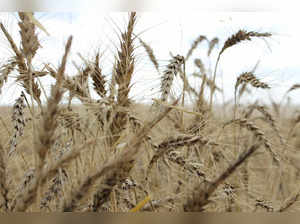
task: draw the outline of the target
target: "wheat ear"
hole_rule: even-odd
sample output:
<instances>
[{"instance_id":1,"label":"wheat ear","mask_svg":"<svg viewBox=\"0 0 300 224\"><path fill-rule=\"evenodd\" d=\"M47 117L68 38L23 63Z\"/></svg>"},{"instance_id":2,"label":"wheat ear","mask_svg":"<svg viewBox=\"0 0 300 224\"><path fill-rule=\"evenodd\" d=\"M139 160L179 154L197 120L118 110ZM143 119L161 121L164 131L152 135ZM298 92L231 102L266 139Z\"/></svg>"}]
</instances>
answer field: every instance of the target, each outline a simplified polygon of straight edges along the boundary
<instances>
[{"instance_id":1,"label":"wheat ear","mask_svg":"<svg viewBox=\"0 0 300 224\"><path fill-rule=\"evenodd\" d=\"M171 87L173 82L174 76L176 76L180 66L183 64L184 60L183 56L178 55L174 57L173 58L167 66L167 68L164 72L161 81L161 101L166 102L170 93Z\"/></svg>"},{"instance_id":2,"label":"wheat ear","mask_svg":"<svg viewBox=\"0 0 300 224\"><path fill-rule=\"evenodd\" d=\"M159 69L159 65L158 61L155 56L153 50L150 45L146 43L140 38L139 39L139 40L141 44L145 50L147 54L150 59L150 60L153 64L158 73L160 73Z\"/></svg>"},{"instance_id":3,"label":"wheat ear","mask_svg":"<svg viewBox=\"0 0 300 224\"><path fill-rule=\"evenodd\" d=\"M216 37L212 39L209 43L209 48L207 54L209 57L211 53L215 46L219 43L219 39Z\"/></svg>"},{"instance_id":4,"label":"wheat ear","mask_svg":"<svg viewBox=\"0 0 300 224\"><path fill-rule=\"evenodd\" d=\"M252 132L258 141L263 144L268 151L272 157L274 162L275 162L278 166L280 161L277 154L273 151L270 144L268 140L265 136L264 132L258 127L254 124L246 119L235 119L228 122L224 125L224 127L229 124L234 123L235 123L245 128L249 131Z\"/></svg>"},{"instance_id":5,"label":"wheat ear","mask_svg":"<svg viewBox=\"0 0 300 224\"><path fill-rule=\"evenodd\" d=\"M206 36L201 35L196 39L195 39L185 58L186 60L187 61L192 54L193 52L197 47L203 40L207 40Z\"/></svg>"},{"instance_id":6,"label":"wheat ear","mask_svg":"<svg viewBox=\"0 0 300 224\"><path fill-rule=\"evenodd\" d=\"M105 77L102 73L102 71L99 65L99 53L98 53L95 58L95 62L93 64L93 69L91 73L91 76L93 81L94 89L97 93L99 96L103 97L105 96L107 92L105 88L106 82Z\"/></svg>"},{"instance_id":7,"label":"wheat ear","mask_svg":"<svg viewBox=\"0 0 300 224\"><path fill-rule=\"evenodd\" d=\"M12 138L10 142L10 150L8 154L10 156L14 153L17 145L17 139L23 135L25 125L24 108L25 108L24 97L25 97L23 92L22 91L21 95L16 101L13 107L13 111L12 120L14 124L14 133Z\"/></svg>"},{"instance_id":8,"label":"wheat ear","mask_svg":"<svg viewBox=\"0 0 300 224\"><path fill-rule=\"evenodd\" d=\"M271 37L272 35L272 34L267 32L263 33L255 32L251 31L249 32L245 30L240 30L235 34L231 36L231 37L226 40L220 52L219 52L215 67L214 72L213 78L213 82L215 83L216 77L217 67L221 56L224 51L229 48L241 42L246 40L251 41L251 38L254 37L261 37L259 38L267 37ZM210 94L210 108L211 110L212 102L213 95L214 93L214 89Z\"/></svg>"}]
</instances>

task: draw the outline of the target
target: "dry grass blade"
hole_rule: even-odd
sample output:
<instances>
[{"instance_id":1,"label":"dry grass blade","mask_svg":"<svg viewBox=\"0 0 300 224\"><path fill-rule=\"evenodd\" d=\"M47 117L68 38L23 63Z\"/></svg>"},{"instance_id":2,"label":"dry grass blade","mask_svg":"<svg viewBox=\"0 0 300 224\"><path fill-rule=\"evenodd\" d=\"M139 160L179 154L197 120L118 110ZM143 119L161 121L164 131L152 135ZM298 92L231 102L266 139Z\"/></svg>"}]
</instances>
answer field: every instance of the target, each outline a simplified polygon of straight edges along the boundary
<instances>
[{"instance_id":1,"label":"dry grass blade","mask_svg":"<svg viewBox=\"0 0 300 224\"><path fill-rule=\"evenodd\" d=\"M146 204L152 199L150 198L152 197L148 196L140 202L133 208L129 211L132 212L137 212L143 208L145 204Z\"/></svg>"},{"instance_id":2,"label":"dry grass blade","mask_svg":"<svg viewBox=\"0 0 300 224\"><path fill-rule=\"evenodd\" d=\"M47 34L48 36L50 35L45 28L34 16L32 12L24 12L25 16L26 14L27 16L30 20L30 22L34 24Z\"/></svg>"}]
</instances>

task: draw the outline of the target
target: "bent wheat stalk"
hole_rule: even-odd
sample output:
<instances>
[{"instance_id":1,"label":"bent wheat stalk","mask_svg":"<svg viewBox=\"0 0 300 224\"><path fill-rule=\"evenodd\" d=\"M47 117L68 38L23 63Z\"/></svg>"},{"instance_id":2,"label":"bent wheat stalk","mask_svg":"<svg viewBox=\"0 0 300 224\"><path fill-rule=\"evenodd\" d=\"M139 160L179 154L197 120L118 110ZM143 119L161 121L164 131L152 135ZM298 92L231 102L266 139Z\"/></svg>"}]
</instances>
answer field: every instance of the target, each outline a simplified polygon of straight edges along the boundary
<instances>
[{"instance_id":1,"label":"bent wheat stalk","mask_svg":"<svg viewBox=\"0 0 300 224\"><path fill-rule=\"evenodd\" d=\"M216 77L217 67L221 56L224 51L229 48L243 41L247 40L251 41L251 38L254 37L261 37L259 38L267 37L271 37L272 35L272 34L267 32L263 33L255 32L251 31L249 32L245 30L240 30L235 34L231 36L231 37L226 40L220 52L219 52L217 60L215 66L213 78L213 83L215 83ZM211 111L213 96L215 90L213 89L210 94L210 100L209 107Z\"/></svg>"}]
</instances>

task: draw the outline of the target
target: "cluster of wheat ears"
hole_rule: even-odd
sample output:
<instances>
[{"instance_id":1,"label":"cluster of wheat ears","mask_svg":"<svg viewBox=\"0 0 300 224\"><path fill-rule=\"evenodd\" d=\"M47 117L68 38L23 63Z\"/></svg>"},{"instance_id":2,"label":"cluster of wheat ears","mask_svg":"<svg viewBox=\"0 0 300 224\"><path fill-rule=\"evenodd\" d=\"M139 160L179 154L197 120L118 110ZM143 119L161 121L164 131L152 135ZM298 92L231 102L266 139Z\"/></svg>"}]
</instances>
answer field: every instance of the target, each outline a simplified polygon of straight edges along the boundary
<instances>
[{"instance_id":1,"label":"cluster of wheat ears","mask_svg":"<svg viewBox=\"0 0 300 224\"><path fill-rule=\"evenodd\" d=\"M82 58L83 63L76 75L70 76L65 72L68 59L72 46L72 35L68 38L62 58L57 68L45 62L44 70L36 70L32 63L41 45L36 31L42 27L31 13L18 12L20 40L18 45L2 23L0 27L14 55L1 64L0 77L0 90L10 77L11 72L17 74L15 82L22 85L23 91L12 107L1 107L0 150L0 210L4 212L31 211L82 211L107 212L166 211L285 211L299 208L297 201L300 192L299 183L299 168L297 151L300 146L297 125L300 121L299 115L285 113L281 104L272 101L271 107L258 101L250 105L240 105L240 99L245 94L252 94L251 89L259 88L266 92L272 86L262 81L251 71L240 74L233 89L235 97L234 103L219 108L214 102L215 91L223 92L216 84L217 66L224 52L231 47L245 41L250 41L254 38L269 38L272 34L240 30L228 38L219 52L214 71L210 72L199 57L193 62L198 72L187 74L185 68L187 62L200 43L208 42L208 58L219 41L218 37L209 40L202 34L195 40L186 56L176 55L171 57L169 64L162 70L152 48L134 33L136 22L136 12L129 13L127 28L120 34L120 41L110 79L102 72L99 53L92 59ZM132 85L132 77L139 74L135 70L135 51L137 45L142 46L157 72L161 77L160 98L154 99L153 105L144 105L129 98ZM39 77L50 76L56 80L47 96ZM173 96L171 91L175 75L182 80L183 86L179 97ZM201 82L200 89L195 89L190 82L190 74ZM194 101L187 104L185 95L192 94ZM97 93L97 100L91 96L90 87ZM62 99L67 92L69 97L68 103L63 103ZM294 84L287 93L299 88L300 84ZM73 97L79 99L81 104L72 104ZM42 93L46 98L46 104L41 99Z\"/></svg>"}]
</instances>

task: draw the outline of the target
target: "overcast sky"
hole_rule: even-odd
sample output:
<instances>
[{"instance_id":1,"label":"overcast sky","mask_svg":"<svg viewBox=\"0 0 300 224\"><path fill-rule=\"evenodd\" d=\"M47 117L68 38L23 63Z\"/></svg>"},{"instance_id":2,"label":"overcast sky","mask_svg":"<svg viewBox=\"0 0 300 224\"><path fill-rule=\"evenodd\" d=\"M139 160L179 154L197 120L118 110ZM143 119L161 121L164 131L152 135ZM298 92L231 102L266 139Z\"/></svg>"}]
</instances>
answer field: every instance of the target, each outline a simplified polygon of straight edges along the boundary
<instances>
[{"instance_id":1,"label":"overcast sky","mask_svg":"<svg viewBox=\"0 0 300 224\"><path fill-rule=\"evenodd\" d=\"M298 11L298 1L292 0L242 0L211 0L207 1L189 0L181 1L183 0L104 0L90 0L86 1L78 0L62 0L58 1L40 0L11 0L7 1L0 1L0 9L8 11L24 10L43 11L55 10L56 11L75 11L86 10L100 12L109 10L112 11L156 11L169 11L167 10L178 11L186 10L193 11L259 11Z\"/></svg>"},{"instance_id":2,"label":"overcast sky","mask_svg":"<svg viewBox=\"0 0 300 224\"><path fill-rule=\"evenodd\" d=\"M206 57L207 43L203 42L194 53L190 63L194 58L199 57L213 68L217 54L222 47L225 40L240 29L245 29L249 31L270 32L274 35L270 39L254 39L250 42L245 42L225 51L220 61L217 81L219 85L224 87L226 100L233 97L234 84L238 75L242 72L251 70L259 60L259 65L255 73L263 81L267 82L273 89L269 91L261 90L254 90L250 100L263 97L268 100L269 96L276 100L280 100L282 96L290 86L296 83L300 83L298 58L300 33L299 29L295 29L300 18L297 13L289 12L213 12L209 11L193 12L156 12L138 13L138 19L135 31L146 42L150 44L159 60L162 71L170 58L169 53L186 55L194 39L201 35L205 35L209 40L217 36L220 40L218 48L214 50L210 60ZM96 51L103 53L101 64L104 74L110 76L114 55L119 44L118 40L119 30L124 30L128 16L128 13L119 13L97 12L93 10L87 11L76 11L67 13L49 12L35 14L36 18L42 23L51 35L47 36L39 30L42 47L35 59L35 65L38 67L49 61L57 67L63 53L64 45L69 35L74 35L71 57L69 61L67 72L71 75L75 74L75 69L71 62L73 60L79 64L81 59L76 55L78 51L88 58L94 56ZM160 78L149 61L146 54L142 48L138 47L136 51L137 64L133 82L134 86L131 98L138 100L149 101L154 97L158 96ZM12 104L22 88L10 82L4 86L4 94L0 95L0 104ZM0 13L0 19L12 34L14 39L18 42L19 38L17 22L17 16L10 13ZM0 56L3 61L13 55L2 33L0 33ZM294 102L300 102L297 98L299 93L296 91L290 94ZM44 79L45 89L49 90L52 79ZM196 69L191 62L187 67L188 75ZM176 79L172 91L179 91L180 82ZM192 86L199 88L200 82L190 78ZM217 100L222 100L221 95L217 95ZM135 46L139 46L138 41Z\"/></svg>"}]
</instances>

